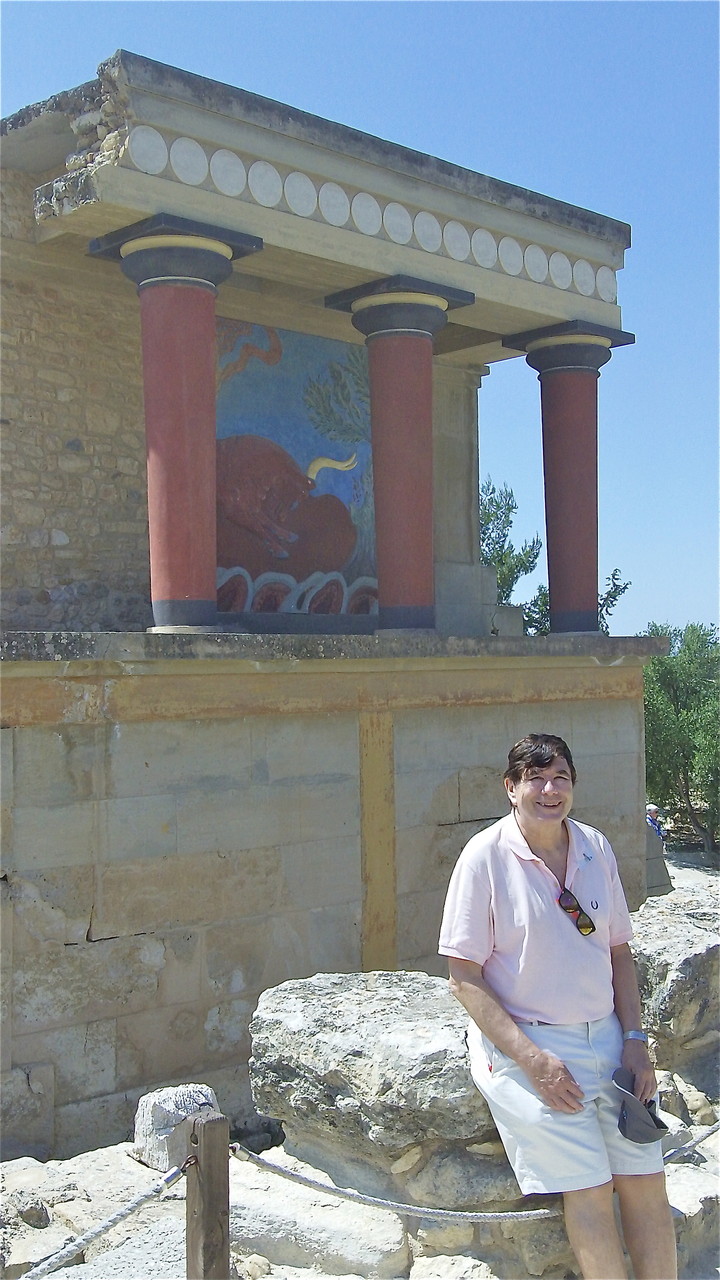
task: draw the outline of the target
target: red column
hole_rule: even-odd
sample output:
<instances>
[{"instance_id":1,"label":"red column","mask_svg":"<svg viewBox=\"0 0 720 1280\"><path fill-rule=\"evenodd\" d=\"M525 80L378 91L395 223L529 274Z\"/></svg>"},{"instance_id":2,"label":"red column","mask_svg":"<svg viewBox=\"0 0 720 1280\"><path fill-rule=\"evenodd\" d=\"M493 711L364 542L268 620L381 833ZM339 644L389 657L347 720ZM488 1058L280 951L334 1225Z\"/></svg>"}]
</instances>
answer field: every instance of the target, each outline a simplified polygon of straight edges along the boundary
<instances>
[{"instance_id":1,"label":"red column","mask_svg":"<svg viewBox=\"0 0 720 1280\"><path fill-rule=\"evenodd\" d=\"M156 627L205 627L216 623L216 446L215 391L216 363L215 312L216 285L230 274L232 251L220 242L187 236L155 236L131 241L122 247L123 271L138 284L141 317L147 456L151 594Z\"/></svg>"},{"instance_id":2,"label":"red column","mask_svg":"<svg viewBox=\"0 0 720 1280\"><path fill-rule=\"evenodd\" d=\"M611 358L610 343L608 339L588 337L576 340L544 340L528 344L527 362L540 372L546 529L551 628L552 632L598 631L598 499L597 476L597 393L599 368Z\"/></svg>"},{"instance_id":3,"label":"red column","mask_svg":"<svg viewBox=\"0 0 720 1280\"><path fill-rule=\"evenodd\" d=\"M446 300L429 295L397 293L363 298L353 304L353 324L366 335L369 367L376 546L380 628L434 628L432 355L434 334L445 322Z\"/></svg>"}]
</instances>

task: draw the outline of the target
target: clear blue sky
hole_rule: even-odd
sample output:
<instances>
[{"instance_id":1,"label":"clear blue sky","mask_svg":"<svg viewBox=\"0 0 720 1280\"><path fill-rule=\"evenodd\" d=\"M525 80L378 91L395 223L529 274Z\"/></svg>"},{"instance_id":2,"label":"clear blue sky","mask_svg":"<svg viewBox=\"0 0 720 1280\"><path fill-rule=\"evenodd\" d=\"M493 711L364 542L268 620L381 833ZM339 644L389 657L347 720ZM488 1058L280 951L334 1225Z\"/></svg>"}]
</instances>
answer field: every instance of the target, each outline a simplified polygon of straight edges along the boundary
<instances>
[{"instance_id":1,"label":"clear blue sky","mask_svg":"<svg viewBox=\"0 0 720 1280\"><path fill-rule=\"evenodd\" d=\"M116 3L112 0L2 0L2 111L4 115L94 77L97 64L120 47L284 102L473 169L631 223L634 243L618 281L624 328L637 333L637 346L618 350L600 378L600 577L617 566L633 584L610 621L614 634L635 634L654 620L681 626L688 621L716 622L718 603L717 255L718 205L718 7L713 0L375 0L263 0L212 0ZM535 375L521 359L494 367L481 392L481 470L513 487L520 509L515 524L516 542L543 530L539 392ZM530 594L538 575L520 588L520 599Z\"/></svg>"}]
</instances>

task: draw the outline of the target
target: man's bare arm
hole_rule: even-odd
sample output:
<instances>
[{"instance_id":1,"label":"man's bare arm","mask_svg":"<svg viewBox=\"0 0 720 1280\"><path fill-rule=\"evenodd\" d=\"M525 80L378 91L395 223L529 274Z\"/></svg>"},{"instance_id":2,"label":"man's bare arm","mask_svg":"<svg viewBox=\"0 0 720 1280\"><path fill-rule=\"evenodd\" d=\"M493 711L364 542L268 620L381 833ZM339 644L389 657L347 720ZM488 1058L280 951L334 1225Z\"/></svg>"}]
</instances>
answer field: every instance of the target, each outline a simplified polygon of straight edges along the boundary
<instances>
[{"instance_id":1,"label":"man's bare arm","mask_svg":"<svg viewBox=\"0 0 720 1280\"><path fill-rule=\"evenodd\" d=\"M482 967L470 961L449 957L450 989L479 1028L497 1048L518 1063L549 1107L564 1112L576 1112L582 1109L583 1092L563 1063L554 1055L538 1048L506 1011L484 979Z\"/></svg>"},{"instance_id":2,"label":"man's bare arm","mask_svg":"<svg viewBox=\"0 0 720 1280\"><path fill-rule=\"evenodd\" d=\"M642 1028L642 1011L634 959L627 943L610 948L615 1009L623 1031ZM657 1088L657 1081L646 1045L641 1041L632 1040L624 1042L622 1065L632 1072L635 1080L634 1089L635 1095L643 1102L649 1101L654 1095Z\"/></svg>"}]
</instances>

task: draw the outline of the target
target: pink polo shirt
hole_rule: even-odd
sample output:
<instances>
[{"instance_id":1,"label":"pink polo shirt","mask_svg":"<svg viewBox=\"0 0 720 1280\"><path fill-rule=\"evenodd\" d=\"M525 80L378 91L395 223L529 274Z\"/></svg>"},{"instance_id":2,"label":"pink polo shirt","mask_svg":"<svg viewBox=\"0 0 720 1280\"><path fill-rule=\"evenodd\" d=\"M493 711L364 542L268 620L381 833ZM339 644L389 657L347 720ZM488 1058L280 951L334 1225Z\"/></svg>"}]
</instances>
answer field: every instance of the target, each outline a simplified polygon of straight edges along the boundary
<instances>
[{"instance_id":1,"label":"pink polo shirt","mask_svg":"<svg viewBox=\"0 0 720 1280\"><path fill-rule=\"evenodd\" d=\"M614 854L606 838L594 828L566 818L569 840L566 884L596 925L596 933L583 937L575 926L575 918L562 911L557 901L561 886L543 861L532 853L512 813L468 841L453 871L445 904L438 953L469 960L483 967L483 977L513 1018L561 1024L591 1021L606 1017L614 1009L610 948L631 940L633 932Z\"/></svg>"}]
</instances>

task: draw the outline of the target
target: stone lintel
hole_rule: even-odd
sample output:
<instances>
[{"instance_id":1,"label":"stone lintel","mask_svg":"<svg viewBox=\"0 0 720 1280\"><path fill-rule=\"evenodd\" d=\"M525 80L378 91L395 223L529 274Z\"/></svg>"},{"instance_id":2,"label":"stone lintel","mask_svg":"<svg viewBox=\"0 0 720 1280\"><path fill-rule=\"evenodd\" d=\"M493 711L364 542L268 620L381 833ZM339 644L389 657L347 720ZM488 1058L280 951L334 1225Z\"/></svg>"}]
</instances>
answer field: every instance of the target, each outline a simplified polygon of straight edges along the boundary
<instances>
[{"instance_id":1,"label":"stone lintel","mask_svg":"<svg viewBox=\"0 0 720 1280\"><path fill-rule=\"evenodd\" d=\"M231 660L284 663L301 661L412 660L442 659L446 661L491 660L559 661L592 666L643 665L668 651L667 638L643 636L617 637L594 632L552 634L544 637L519 636L466 638L442 637L424 631L369 635L322 635L238 634L209 632L205 634L150 633L142 632L118 633L7 631L0 642L0 656L8 669L16 663L57 663L80 662L128 663L170 660Z\"/></svg>"},{"instance_id":2,"label":"stone lintel","mask_svg":"<svg viewBox=\"0 0 720 1280\"><path fill-rule=\"evenodd\" d=\"M334 310L352 312L353 302L378 295L379 304L382 300L382 295L398 293L416 293L435 296L444 299L448 305L448 310L471 305L475 302L475 295L471 292L450 286L400 274L371 281L352 288L334 293L325 297L325 306Z\"/></svg>"},{"instance_id":3,"label":"stone lintel","mask_svg":"<svg viewBox=\"0 0 720 1280\"><path fill-rule=\"evenodd\" d=\"M166 235L177 235L194 236L209 240L220 241L232 249L232 259L238 259L260 251L264 248L263 240L259 237L189 219L165 212L161 212L150 217L118 229L104 236L91 240L88 247L90 255L117 261L121 261L121 248L129 241L151 236Z\"/></svg>"},{"instance_id":4,"label":"stone lintel","mask_svg":"<svg viewBox=\"0 0 720 1280\"><path fill-rule=\"evenodd\" d=\"M635 344L635 334L586 321L576 319L512 335L508 335L502 338L502 346L515 351L527 351L533 343L557 337L558 345L565 341L579 337L595 337L607 340L610 347Z\"/></svg>"}]
</instances>

